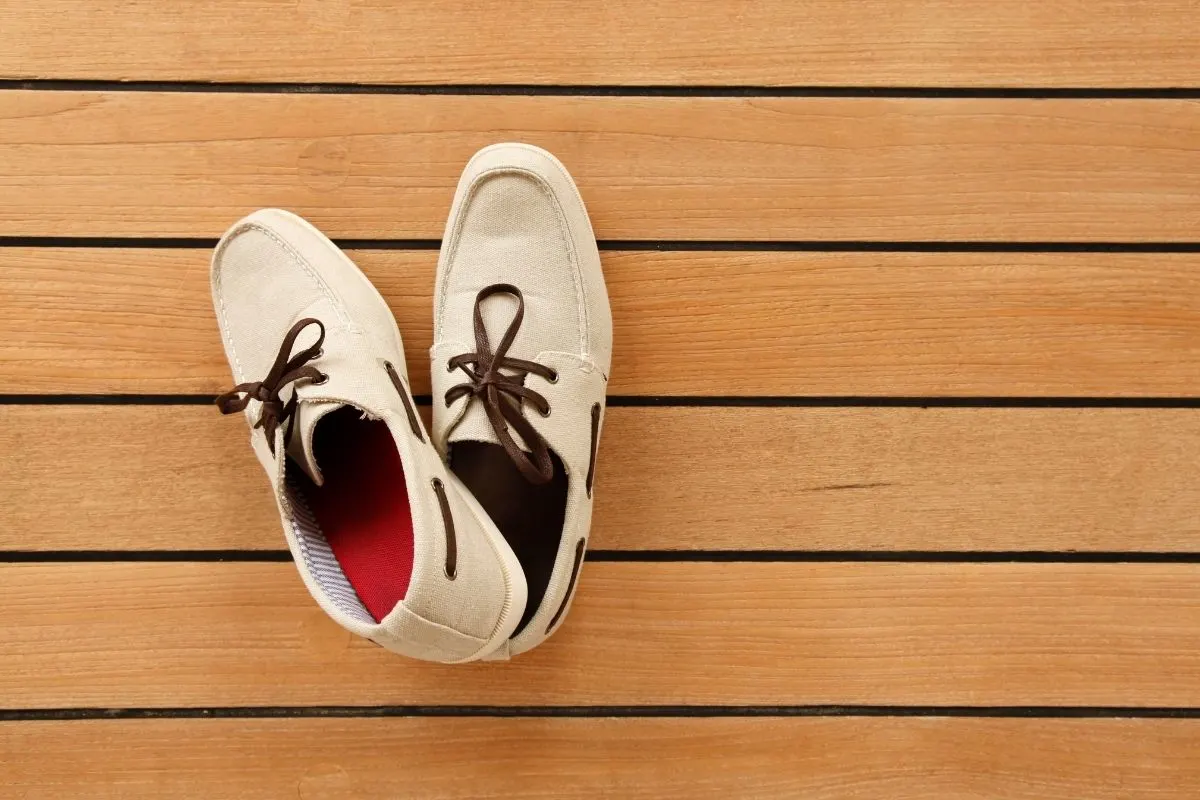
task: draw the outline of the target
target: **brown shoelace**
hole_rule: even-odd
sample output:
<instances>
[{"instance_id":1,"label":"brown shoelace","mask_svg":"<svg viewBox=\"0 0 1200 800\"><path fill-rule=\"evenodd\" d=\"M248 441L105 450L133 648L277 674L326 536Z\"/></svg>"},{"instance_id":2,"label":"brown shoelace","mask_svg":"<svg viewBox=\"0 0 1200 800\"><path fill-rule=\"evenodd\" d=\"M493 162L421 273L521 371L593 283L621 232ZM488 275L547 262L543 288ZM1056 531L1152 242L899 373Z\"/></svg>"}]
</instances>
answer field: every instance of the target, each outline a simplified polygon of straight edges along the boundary
<instances>
[{"instance_id":1,"label":"brown shoelace","mask_svg":"<svg viewBox=\"0 0 1200 800\"><path fill-rule=\"evenodd\" d=\"M285 336L275 361L263 381L242 383L215 399L221 414L233 414L244 410L253 399L262 402L262 412L253 427L263 429L272 454L275 455L275 434L280 424L286 423L284 438L285 446L292 436L298 399L293 386L292 397L285 404L279 394L288 385L300 380L309 380L316 384L324 383L328 376L322 373L314 366L307 363L320 355L325 335L324 325L318 319L306 318L296 323ZM320 328L320 334L316 343L293 356L291 352L299 335L309 326L315 324Z\"/></svg>"},{"instance_id":2,"label":"brown shoelace","mask_svg":"<svg viewBox=\"0 0 1200 800\"><path fill-rule=\"evenodd\" d=\"M477 351L452 357L447 364L450 370L461 369L469 376L469 382L453 386L444 394L447 407L463 396L473 395L482 401L489 420L504 449L525 478L535 484L544 484L553 478L554 469L547 444L524 415L521 402L529 402L543 416L549 416L550 405L542 395L524 386L524 378L531 373L553 382L557 380L557 371L535 362L514 358L507 355L523 320L524 302L521 291L511 284L496 284L482 289L477 296L474 308L474 329ZM497 348L492 351L482 317L482 302L496 294L510 294L518 300L517 311ZM533 452L527 453L519 447L510 432L510 425ZM517 374L511 375L500 373L502 368Z\"/></svg>"}]
</instances>

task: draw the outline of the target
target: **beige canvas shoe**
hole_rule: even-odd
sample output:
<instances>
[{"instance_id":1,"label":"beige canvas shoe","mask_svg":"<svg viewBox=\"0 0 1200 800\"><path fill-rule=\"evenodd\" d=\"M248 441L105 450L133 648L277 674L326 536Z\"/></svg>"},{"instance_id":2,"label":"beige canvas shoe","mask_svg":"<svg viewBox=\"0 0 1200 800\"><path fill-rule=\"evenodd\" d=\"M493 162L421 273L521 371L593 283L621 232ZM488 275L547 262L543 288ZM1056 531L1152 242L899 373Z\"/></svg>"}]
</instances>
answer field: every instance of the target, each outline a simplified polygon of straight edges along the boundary
<instances>
[{"instance_id":1,"label":"beige canvas shoe","mask_svg":"<svg viewBox=\"0 0 1200 800\"><path fill-rule=\"evenodd\" d=\"M611 358L611 314L595 239L581 197L563 165L545 150L523 144L499 144L480 151L468 164L458 186L441 250L435 292L435 327L432 360L434 442L451 467L499 527L520 560L528 585L528 604L513 638L493 656L512 656L537 646L562 623L576 587L590 529L595 462Z\"/></svg>"},{"instance_id":2,"label":"beige canvas shoe","mask_svg":"<svg viewBox=\"0 0 1200 800\"><path fill-rule=\"evenodd\" d=\"M480 506L445 467L429 441L410 394L401 338L386 302L349 258L311 225L289 212L263 209L238 222L223 236L214 253L211 273L214 304L236 388L217 399L222 413L244 411L251 428L251 445L270 480L282 518L285 536L306 586L322 608L342 626L393 651L419 659L452 663L478 659L505 645L526 606L526 584L514 554Z\"/></svg>"}]
</instances>

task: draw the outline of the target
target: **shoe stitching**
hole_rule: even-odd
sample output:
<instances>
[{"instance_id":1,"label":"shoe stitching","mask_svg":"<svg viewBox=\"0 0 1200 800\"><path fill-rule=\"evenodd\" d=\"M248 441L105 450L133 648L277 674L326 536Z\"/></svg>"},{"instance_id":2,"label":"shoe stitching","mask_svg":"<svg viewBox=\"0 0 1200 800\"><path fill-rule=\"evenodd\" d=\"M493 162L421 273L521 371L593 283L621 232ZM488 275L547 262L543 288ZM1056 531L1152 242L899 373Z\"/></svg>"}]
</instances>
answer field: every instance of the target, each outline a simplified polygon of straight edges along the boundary
<instances>
[{"instance_id":1,"label":"shoe stitching","mask_svg":"<svg viewBox=\"0 0 1200 800\"><path fill-rule=\"evenodd\" d=\"M325 297L334 307L335 312L351 332L357 333L361 332L350 316L341 297L335 292L312 266L294 247L291 243L281 237L273 230L258 223L248 223L248 226L260 231L277 244L286 252L296 266L300 267L316 283Z\"/></svg>"},{"instance_id":2,"label":"shoe stitching","mask_svg":"<svg viewBox=\"0 0 1200 800\"><path fill-rule=\"evenodd\" d=\"M538 353L533 360L540 361L550 359L570 361L581 371L585 373L599 373L607 384L608 375L600 369L597 363L588 356L583 356L572 353L561 351L546 350Z\"/></svg>"},{"instance_id":3,"label":"shoe stitching","mask_svg":"<svg viewBox=\"0 0 1200 800\"><path fill-rule=\"evenodd\" d=\"M461 233L467 216L465 210L480 188L485 178L506 173L516 173L530 177L550 202L561 228L565 234L562 238L571 267L571 272L576 291L577 314L580 320L580 352L590 353L590 320L587 311L587 297L578 256L573 237L573 231L551 186L542 176L527 168L510 166L502 166L489 169L474 177L467 193L456 207L458 218L449 238L451 243L446 261L447 269L439 297L438 318L439 325L443 315L449 280L462 238Z\"/></svg>"},{"instance_id":4,"label":"shoe stitching","mask_svg":"<svg viewBox=\"0 0 1200 800\"><path fill-rule=\"evenodd\" d=\"M358 332L358 328L353 324L341 301L313 269L294 249L291 245L277 235L270 229L258 223L250 222L238 226L226 236L214 255L213 261L216 265L224 252L237 237L251 230L260 232L282 248L294 265L298 267L315 281L321 292L334 308L335 313L351 332ZM222 332L238 371L237 381L241 381L245 375L232 335L223 292L223 279L224 267L222 263L215 271L216 294L222 323Z\"/></svg>"},{"instance_id":5,"label":"shoe stitching","mask_svg":"<svg viewBox=\"0 0 1200 800\"><path fill-rule=\"evenodd\" d=\"M595 240L594 231L591 227L586 210L586 205L576 183L559 159L547 151L521 143L508 145L546 159L570 188L584 215L585 220L588 224L588 234ZM584 282L576 253L575 263L578 281L579 312L584 325L584 334L581 338L582 352L590 356L590 317L588 312L586 280ZM568 221L563 214L563 227L572 232ZM557 202L557 198L551 194L560 210L561 215L561 207ZM574 239L570 238L571 246L574 247Z\"/></svg>"},{"instance_id":6,"label":"shoe stitching","mask_svg":"<svg viewBox=\"0 0 1200 800\"><path fill-rule=\"evenodd\" d=\"M484 643L487 641L480 637L458 630L448 625L432 620L417 612L401 601L379 624L383 626L395 611L401 609L408 614L422 622L443 632L466 638L478 643ZM456 657L458 654L450 654Z\"/></svg>"}]
</instances>

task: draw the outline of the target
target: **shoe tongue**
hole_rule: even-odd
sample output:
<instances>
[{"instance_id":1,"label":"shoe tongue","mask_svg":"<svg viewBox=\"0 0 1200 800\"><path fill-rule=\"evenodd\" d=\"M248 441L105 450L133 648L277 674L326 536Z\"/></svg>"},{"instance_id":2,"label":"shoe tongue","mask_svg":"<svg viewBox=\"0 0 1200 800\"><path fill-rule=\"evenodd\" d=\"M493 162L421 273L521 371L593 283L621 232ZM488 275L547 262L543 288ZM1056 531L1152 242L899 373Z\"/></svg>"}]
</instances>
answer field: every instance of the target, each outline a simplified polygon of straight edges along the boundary
<instances>
[{"instance_id":1,"label":"shoe tongue","mask_svg":"<svg viewBox=\"0 0 1200 800\"><path fill-rule=\"evenodd\" d=\"M287 454L308 476L318 486L323 485L323 478L314 451L315 432L322 419L333 412L348 406L366 418L383 419L395 392L383 367L364 368L361 358L344 356L347 346L327 340L325 344L326 355L318 365L326 377L320 382L299 381L291 386L298 400L292 435L287 447Z\"/></svg>"},{"instance_id":2,"label":"shoe tongue","mask_svg":"<svg viewBox=\"0 0 1200 800\"><path fill-rule=\"evenodd\" d=\"M471 398L468 402L467 410L461 419L448 434L447 441L451 445L461 441L481 442L500 445L500 440L489 418L483 401L478 398ZM516 431L509 425L509 433L520 448L528 453L529 449ZM536 419L537 412L525 405L525 415L533 414Z\"/></svg>"},{"instance_id":3,"label":"shoe tongue","mask_svg":"<svg viewBox=\"0 0 1200 800\"><path fill-rule=\"evenodd\" d=\"M313 451L313 438L318 423L326 415L343 407L345 404L334 401L302 401L297 405L294 431L287 451L288 455L308 476L318 486L323 485L323 479Z\"/></svg>"},{"instance_id":4,"label":"shoe tongue","mask_svg":"<svg viewBox=\"0 0 1200 800\"><path fill-rule=\"evenodd\" d=\"M494 444L499 444L499 440L488 417L483 404L479 399L473 398L468 401L466 412L450 432L447 438L448 443L452 444L462 441L482 442Z\"/></svg>"},{"instance_id":5,"label":"shoe tongue","mask_svg":"<svg viewBox=\"0 0 1200 800\"><path fill-rule=\"evenodd\" d=\"M466 412L446 437L449 444L465 441L500 444L500 440L495 431L488 416L484 402L479 397L473 397L468 400ZM489 343L493 351L501 342L509 326L513 321L518 305L515 297L504 293L487 298L483 303L480 310ZM529 320L526 316L508 355L529 359L534 357L528 342L529 337ZM510 426L509 431L516 443L524 450L529 451L520 437ZM534 413L529 407L525 405L525 414ZM462 377L462 372L457 372L456 378ZM472 295L471 308L475 304Z\"/></svg>"}]
</instances>

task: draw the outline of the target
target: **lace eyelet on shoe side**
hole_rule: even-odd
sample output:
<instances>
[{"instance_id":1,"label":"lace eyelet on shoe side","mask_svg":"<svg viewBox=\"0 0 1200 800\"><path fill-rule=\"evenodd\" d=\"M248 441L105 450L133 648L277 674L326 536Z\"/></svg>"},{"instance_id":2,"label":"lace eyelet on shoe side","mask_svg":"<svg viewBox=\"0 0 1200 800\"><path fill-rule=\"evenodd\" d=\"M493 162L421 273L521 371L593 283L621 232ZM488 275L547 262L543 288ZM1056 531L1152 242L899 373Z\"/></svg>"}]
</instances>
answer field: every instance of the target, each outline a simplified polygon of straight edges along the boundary
<instances>
[{"instance_id":1,"label":"lace eyelet on shoe side","mask_svg":"<svg viewBox=\"0 0 1200 800\"><path fill-rule=\"evenodd\" d=\"M434 477L431 481L439 506L443 520L446 543L446 558L443 572L449 580L455 580L457 573L457 551L456 536L453 518L443 483L439 478Z\"/></svg>"},{"instance_id":2,"label":"lace eyelet on shoe side","mask_svg":"<svg viewBox=\"0 0 1200 800\"><path fill-rule=\"evenodd\" d=\"M594 403L591 410L591 442L589 456L589 464L585 482L587 497L592 497L601 418L602 410L600 403Z\"/></svg>"},{"instance_id":3,"label":"lace eyelet on shoe side","mask_svg":"<svg viewBox=\"0 0 1200 800\"><path fill-rule=\"evenodd\" d=\"M417 414L413 406L408 392L393 364L389 361L385 361L384 366L387 374L401 400L405 410L408 423L413 434L422 444L426 441L420 425Z\"/></svg>"},{"instance_id":4,"label":"lace eyelet on shoe side","mask_svg":"<svg viewBox=\"0 0 1200 800\"><path fill-rule=\"evenodd\" d=\"M557 384L559 381L559 374L557 370L551 370L551 376L546 380L551 384Z\"/></svg>"},{"instance_id":5,"label":"lace eyelet on shoe side","mask_svg":"<svg viewBox=\"0 0 1200 800\"><path fill-rule=\"evenodd\" d=\"M322 385L328 382L329 378L329 375L323 372L320 377L312 380L310 385Z\"/></svg>"},{"instance_id":6,"label":"lace eyelet on shoe side","mask_svg":"<svg viewBox=\"0 0 1200 800\"><path fill-rule=\"evenodd\" d=\"M586 540L581 538L577 543L571 575L561 603L546 628L545 633L549 634L561 618L572 596L584 556Z\"/></svg>"}]
</instances>

